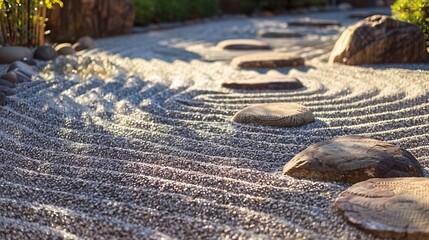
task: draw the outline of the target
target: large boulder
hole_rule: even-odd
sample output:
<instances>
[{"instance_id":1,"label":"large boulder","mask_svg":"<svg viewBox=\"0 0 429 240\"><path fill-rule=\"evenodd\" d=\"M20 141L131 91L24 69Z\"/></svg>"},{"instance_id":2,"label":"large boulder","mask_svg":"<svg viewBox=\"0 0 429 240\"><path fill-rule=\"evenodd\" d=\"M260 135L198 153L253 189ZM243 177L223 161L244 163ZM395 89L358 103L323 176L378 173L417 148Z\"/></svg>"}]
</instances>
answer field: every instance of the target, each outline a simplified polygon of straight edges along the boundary
<instances>
[{"instance_id":1,"label":"large boulder","mask_svg":"<svg viewBox=\"0 0 429 240\"><path fill-rule=\"evenodd\" d=\"M49 20L48 27L51 31L50 37L52 41L76 41L79 37L87 35L94 37L103 37L121 34L130 33L134 23L135 11L131 0L63 0L64 6L63 8L55 7L48 15Z\"/></svg>"},{"instance_id":2,"label":"large boulder","mask_svg":"<svg viewBox=\"0 0 429 240\"><path fill-rule=\"evenodd\" d=\"M371 64L398 63L409 63L426 61L427 58L425 38L421 30L415 25L395 20L387 16L375 15L365 19L346 29L336 43L330 57L329 62L334 62L343 63L348 65Z\"/></svg>"}]
</instances>

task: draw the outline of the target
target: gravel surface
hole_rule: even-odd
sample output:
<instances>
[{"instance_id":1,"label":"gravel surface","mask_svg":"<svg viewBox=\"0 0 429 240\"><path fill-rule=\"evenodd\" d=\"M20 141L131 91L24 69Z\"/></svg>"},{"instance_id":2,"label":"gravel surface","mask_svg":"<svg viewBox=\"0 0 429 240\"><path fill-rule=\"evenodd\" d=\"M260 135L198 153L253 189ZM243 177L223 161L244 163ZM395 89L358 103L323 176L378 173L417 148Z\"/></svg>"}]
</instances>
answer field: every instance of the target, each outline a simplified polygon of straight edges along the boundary
<instances>
[{"instance_id":1,"label":"gravel surface","mask_svg":"<svg viewBox=\"0 0 429 240\"><path fill-rule=\"evenodd\" d=\"M185 50L190 46L204 42L214 44L217 40L247 35L238 31L223 32L226 25L241 29L276 22L272 19L240 19L229 22L217 22L164 31L98 40L99 48L66 58L61 57L41 68L40 79L20 85L15 96L8 98L8 105L0 109L0 214L0 238L30 239L122 238L127 239L163 238L195 239L208 238L241 239L374 239L345 221L333 205L334 199L350 185L297 179L281 175L282 167L296 154L311 144L346 134L360 134L397 144L411 152L425 168L429 171L429 65L419 64L373 67L354 67L326 64L320 57L308 58L309 68L270 70L271 75L287 73L300 79L306 88L293 91L235 91L221 88L222 81L229 78L244 78L259 75L257 71L240 71L229 66L228 62L207 62L198 60L199 56ZM303 104L314 112L316 122L297 128L278 128L236 124L230 120L237 111L253 103L288 102Z\"/></svg>"}]
</instances>

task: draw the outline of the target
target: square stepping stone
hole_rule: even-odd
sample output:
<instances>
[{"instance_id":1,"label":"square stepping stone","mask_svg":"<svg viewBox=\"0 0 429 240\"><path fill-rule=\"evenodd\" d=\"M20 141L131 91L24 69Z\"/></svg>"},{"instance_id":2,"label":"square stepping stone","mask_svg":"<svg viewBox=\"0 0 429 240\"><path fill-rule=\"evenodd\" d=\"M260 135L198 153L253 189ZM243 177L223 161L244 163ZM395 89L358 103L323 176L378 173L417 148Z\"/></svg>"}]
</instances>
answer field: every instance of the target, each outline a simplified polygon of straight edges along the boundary
<instances>
[{"instance_id":1,"label":"square stepping stone","mask_svg":"<svg viewBox=\"0 0 429 240\"><path fill-rule=\"evenodd\" d=\"M236 89L251 90L287 90L298 89L303 87L303 85L297 78L288 76L273 76L266 75L262 76L258 76L253 78L247 79L243 79L227 80L221 84L226 88Z\"/></svg>"},{"instance_id":2,"label":"square stepping stone","mask_svg":"<svg viewBox=\"0 0 429 240\"><path fill-rule=\"evenodd\" d=\"M304 58L294 54L277 52L270 52L266 53L259 53L240 56L233 59L231 63L231 66L239 68L272 68L287 67L304 66L305 62Z\"/></svg>"}]
</instances>

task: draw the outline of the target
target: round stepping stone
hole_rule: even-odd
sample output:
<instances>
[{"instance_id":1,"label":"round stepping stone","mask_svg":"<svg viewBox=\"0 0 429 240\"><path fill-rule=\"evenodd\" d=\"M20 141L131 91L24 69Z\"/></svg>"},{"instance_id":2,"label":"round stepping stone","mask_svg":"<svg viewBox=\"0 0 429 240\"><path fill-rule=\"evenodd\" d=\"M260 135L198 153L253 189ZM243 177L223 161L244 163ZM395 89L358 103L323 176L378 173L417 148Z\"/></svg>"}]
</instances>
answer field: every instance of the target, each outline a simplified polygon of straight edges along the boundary
<instances>
[{"instance_id":1,"label":"round stepping stone","mask_svg":"<svg viewBox=\"0 0 429 240\"><path fill-rule=\"evenodd\" d=\"M269 50L272 48L267 43L260 41L252 39L228 39L230 40L225 40L218 43L217 46L218 48L226 50Z\"/></svg>"},{"instance_id":2,"label":"round stepping stone","mask_svg":"<svg viewBox=\"0 0 429 240\"><path fill-rule=\"evenodd\" d=\"M233 116L232 121L239 123L250 123L269 126L282 127L295 127L303 125L314 121L315 119L313 113L305 107L299 104L291 103L270 103L268 104L260 104L251 106L244 109L240 111Z\"/></svg>"},{"instance_id":3,"label":"round stepping stone","mask_svg":"<svg viewBox=\"0 0 429 240\"><path fill-rule=\"evenodd\" d=\"M70 43L61 43L55 47L56 52L57 51L59 55L72 55L76 53L76 51L75 51Z\"/></svg>"},{"instance_id":4,"label":"round stepping stone","mask_svg":"<svg viewBox=\"0 0 429 240\"><path fill-rule=\"evenodd\" d=\"M21 47L11 46L8 46L4 47L0 47L0 64L9 64L15 61L19 60L28 59L32 57L32 53L29 48Z\"/></svg>"},{"instance_id":5,"label":"round stepping stone","mask_svg":"<svg viewBox=\"0 0 429 240\"><path fill-rule=\"evenodd\" d=\"M258 36L264 38L297 38L305 36L301 33L289 31L283 30L259 30L257 33Z\"/></svg>"},{"instance_id":6,"label":"round stepping stone","mask_svg":"<svg viewBox=\"0 0 429 240\"><path fill-rule=\"evenodd\" d=\"M271 52L269 53L258 53L241 56L234 58L231 63L231 66L239 68L268 68L289 67L302 66L305 64L305 60L301 57L295 54L275 52Z\"/></svg>"},{"instance_id":7,"label":"round stepping stone","mask_svg":"<svg viewBox=\"0 0 429 240\"><path fill-rule=\"evenodd\" d=\"M298 178L313 179L328 181L336 181L354 183L373 178L406 177L419 177L423 176L423 169L419 162L407 151L395 145L382 141L361 136L350 135L334 138L330 140L311 145L291 159L284 167L283 173L290 176Z\"/></svg>"},{"instance_id":8,"label":"round stepping stone","mask_svg":"<svg viewBox=\"0 0 429 240\"><path fill-rule=\"evenodd\" d=\"M34 58L37 59L47 61L54 59L58 56L58 54L52 46L41 46L37 48L34 53Z\"/></svg>"},{"instance_id":9,"label":"round stepping stone","mask_svg":"<svg viewBox=\"0 0 429 240\"><path fill-rule=\"evenodd\" d=\"M336 200L335 205L345 216L349 221L363 229L380 237L400 239L429 239L429 179L425 178L374 178L354 185L342 193Z\"/></svg>"},{"instance_id":10,"label":"round stepping stone","mask_svg":"<svg viewBox=\"0 0 429 240\"><path fill-rule=\"evenodd\" d=\"M342 26L340 22L334 19L321 19L305 18L301 18L303 19L292 20L287 22L288 26L298 26L315 27L319 27L338 26Z\"/></svg>"},{"instance_id":11,"label":"round stepping stone","mask_svg":"<svg viewBox=\"0 0 429 240\"><path fill-rule=\"evenodd\" d=\"M303 87L303 85L297 78L288 76L271 76L266 75L248 79L228 80L222 83L222 86L226 88L238 89L253 90L287 90L298 89Z\"/></svg>"}]
</instances>

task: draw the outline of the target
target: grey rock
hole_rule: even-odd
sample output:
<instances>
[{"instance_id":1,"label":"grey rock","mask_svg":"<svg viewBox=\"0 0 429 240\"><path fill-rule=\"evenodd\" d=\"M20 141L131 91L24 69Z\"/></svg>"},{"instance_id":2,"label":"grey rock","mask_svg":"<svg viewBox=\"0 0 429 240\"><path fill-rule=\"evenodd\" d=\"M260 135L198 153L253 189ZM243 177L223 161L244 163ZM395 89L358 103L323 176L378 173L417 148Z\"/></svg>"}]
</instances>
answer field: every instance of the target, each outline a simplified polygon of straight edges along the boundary
<instances>
[{"instance_id":1,"label":"grey rock","mask_svg":"<svg viewBox=\"0 0 429 240\"><path fill-rule=\"evenodd\" d=\"M47 61L54 59L58 56L58 54L52 46L41 46L37 48L34 53L34 58L37 59Z\"/></svg>"},{"instance_id":2,"label":"grey rock","mask_svg":"<svg viewBox=\"0 0 429 240\"><path fill-rule=\"evenodd\" d=\"M0 47L0 64L9 64L15 61L19 60L28 59L32 57L32 53L30 49L23 47L11 46L8 46L4 47Z\"/></svg>"},{"instance_id":3,"label":"grey rock","mask_svg":"<svg viewBox=\"0 0 429 240\"><path fill-rule=\"evenodd\" d=\"M0 86L5 86L11 88L15 88L16 86L15 84L7 80L3 79L0 78Z\"/></svg>"},{"instance_id":4,"label":"grey rock","mask_svg":"<svg viewBox=\"0 0 429 240\"><path fill-rule=\"evenodd\" d=\"M284 174L298 178L314 179L328 181L337 181L350 183L354 183L373 178L406 177L419 177L423 176L423 169L419 162L407 151L395 145L382 141L361 136L350 135L334 138L330 140L311 145L291 159L284 167L283 172Z\"/></svg>"},{"instance_id":5,"label":"grey rock","mask_svg":"<svg viewBox=\"0 0 429 240\"><path fill-rule=\"evenodd\" d=\"M13 89L9 88L10 87L0 85L0 92L4 93L7 96L15 95L16 93L17 92Z\"/></svg>"}]
</instances>

